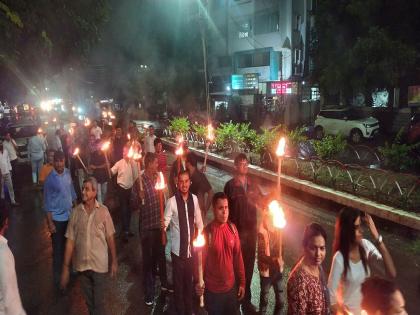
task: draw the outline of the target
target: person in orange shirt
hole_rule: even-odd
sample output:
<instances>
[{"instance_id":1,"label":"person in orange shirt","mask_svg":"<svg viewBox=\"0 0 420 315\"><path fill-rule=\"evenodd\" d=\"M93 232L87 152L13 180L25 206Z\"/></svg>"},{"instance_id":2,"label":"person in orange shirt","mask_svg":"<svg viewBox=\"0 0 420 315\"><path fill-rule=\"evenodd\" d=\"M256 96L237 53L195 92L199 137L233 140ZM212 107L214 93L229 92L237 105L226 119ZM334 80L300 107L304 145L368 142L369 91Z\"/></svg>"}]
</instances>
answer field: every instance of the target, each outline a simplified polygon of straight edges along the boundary
<instances>
[{"instance_id":1,"label":"person in orange shirt","mask_svg":"<svg viewBox=\"0 0 420 315\"><path fill-rule=\"evenodd\" d=\"M54 152L53 150L49 150L47 153L47 164L44 164L41 169L39 177L39 181L41 185L43 185L47 177L53 169L54 168L53 165Z\"/></svg>"}]
</instances>

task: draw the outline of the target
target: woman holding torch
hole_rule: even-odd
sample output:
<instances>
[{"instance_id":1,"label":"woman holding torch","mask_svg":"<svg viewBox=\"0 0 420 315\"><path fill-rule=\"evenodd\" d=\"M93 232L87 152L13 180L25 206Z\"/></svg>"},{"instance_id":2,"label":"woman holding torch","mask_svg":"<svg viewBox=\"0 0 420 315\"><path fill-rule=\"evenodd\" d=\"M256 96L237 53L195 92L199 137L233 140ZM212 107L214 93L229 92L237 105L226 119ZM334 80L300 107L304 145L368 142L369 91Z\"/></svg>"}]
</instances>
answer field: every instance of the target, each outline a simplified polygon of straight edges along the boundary
<instances>
[{"instance_id":1,"label":"woman holding torch","mask_svg":"<svg viewBox=\"0 0 420 315\"><path fill-rule=\"evenodd\" d=\"M196 250L202 250L202 260L198 259L199 264L195 270L195 278L197 283L195 289L198 296L204 296L205 307L209 315L233 315L239 312L238 301L243 299L245 292L245 273L238 231L233 223L228 221L229 212L227 196L222 192L217 192L212 199L212 203L214 214L214 220L204 228L204 236L205 242L200 249L195 245ZM201 268L204 279L200 279L200 271L197 278L197 268L199 272Z\"/></svg>"}]
</instances>

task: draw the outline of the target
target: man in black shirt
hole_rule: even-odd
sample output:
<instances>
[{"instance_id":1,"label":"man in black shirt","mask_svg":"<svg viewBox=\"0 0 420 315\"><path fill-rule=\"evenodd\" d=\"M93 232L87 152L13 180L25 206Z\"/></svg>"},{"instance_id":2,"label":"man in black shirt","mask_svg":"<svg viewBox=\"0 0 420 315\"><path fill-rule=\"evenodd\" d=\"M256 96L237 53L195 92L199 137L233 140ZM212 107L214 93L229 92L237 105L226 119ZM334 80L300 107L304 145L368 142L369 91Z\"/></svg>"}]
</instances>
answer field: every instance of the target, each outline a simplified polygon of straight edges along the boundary
<instances>
[{"instance_id":1,"label":"man in black shirt","mask_svg":"<svg viewBox=\"0 0 420 315\"><path fill-rule=\"evenodd\" d=\"M250 289L255 261L256 246L257 238L257 203L262 195L258 186L252 182L248 175L248 160L245 154L241 153L234 159L235 168L236 172L234 177L225 184L224 191L228 197L229 211L229 220L235 224L238 230L244 263L246 283L245 290L245 296L242 305L243 312L252 314L257 312L255 307L251 302L251 291Z\"/></svg>"},{"instance_id":2,"label":"man in black shirt","mask_svg":"<svg viewBox=\"0 0 420 315\"><path fill-rule=\"evenodd\" d=\"M197 156L191 152L187 154L186 161L186 167L190 175L191 183L190 189L191 193L197 196L202 214L203 221L205 221L206 216L207 212L211 205L212 199L214 194L211 186L205 175L197 169Z\"/></svg>"}]
</instances>

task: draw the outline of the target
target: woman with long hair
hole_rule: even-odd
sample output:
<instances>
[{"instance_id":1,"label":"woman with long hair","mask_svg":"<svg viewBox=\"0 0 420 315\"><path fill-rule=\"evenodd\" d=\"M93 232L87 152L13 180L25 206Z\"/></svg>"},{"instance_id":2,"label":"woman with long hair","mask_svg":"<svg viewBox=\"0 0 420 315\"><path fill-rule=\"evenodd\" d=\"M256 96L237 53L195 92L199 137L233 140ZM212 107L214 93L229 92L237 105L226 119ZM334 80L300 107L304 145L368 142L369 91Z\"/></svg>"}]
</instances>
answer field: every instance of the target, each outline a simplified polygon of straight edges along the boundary
<instances>
[{"instance_id":1,"label":"woman with long hair","mask_svg":"<svg viewBox=\"0 0 420 315\"><path fill-rule=\"evenodd\" d=\"M384 265L387 276L391 278L396 278L396 270L392 258L385 245L382 238L377 229L371 216L363 213L357 209L346 207L341 210L336 222L335 231L335 237L333 247L334 253L328 284L330 292L332 309L334 313L350 314L359 315L361 312L361 284L370 276L372 264L376 261L382 261ZM375 244L363 238L362 221L364 221L368 227Z\"/></svg>"},{"instance_id":2,"label":"woman with long hair","mask_svg":"<svg viewBox=\"0 0 420 315\"><path fill-rule=\"evenodd\" d=\"M321 266L326 256L326 242L327 236L323 227L316 223L312 223L305 228L302 244L304 255L297 263L291 272L287 284L288 315L299 315L303 314L324 315L328 315L330 311L329 295L324 272Z\"/></svg>"}]
</instances>

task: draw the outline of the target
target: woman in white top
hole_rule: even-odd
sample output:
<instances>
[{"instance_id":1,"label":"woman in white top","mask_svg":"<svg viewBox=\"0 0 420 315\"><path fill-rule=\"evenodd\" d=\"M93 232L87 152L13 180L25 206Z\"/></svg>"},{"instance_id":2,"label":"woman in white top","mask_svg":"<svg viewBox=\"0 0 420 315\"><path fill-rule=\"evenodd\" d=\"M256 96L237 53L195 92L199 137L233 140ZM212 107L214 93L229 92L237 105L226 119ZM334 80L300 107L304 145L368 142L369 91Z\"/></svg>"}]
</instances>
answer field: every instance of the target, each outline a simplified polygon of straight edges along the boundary
<instances>
[{"instance_id":1,"label":"woman in white top","mask_svg":"<svg viewBox=\"0 0 420 315\"><path fill-rule=\"evenodd\" d=\"M370 215L366 214L362 215L360 211L356 209L346 207L341 210L336 222L335 230L334 249L335 254L333 258L328 284L331 300L331 305L333 313L340 312L347 315L350 312L355 315L360 315L361 311L361 284L370 276L372 263L376 261L382 261L384 265L388 277L395 278L396 272L393 261L383 241L382 237L378 232L374 223ZM363 238L363 234L361 226L362 219L368 227L377 247L368 240Z\"/></svg>"}]
</instances>

